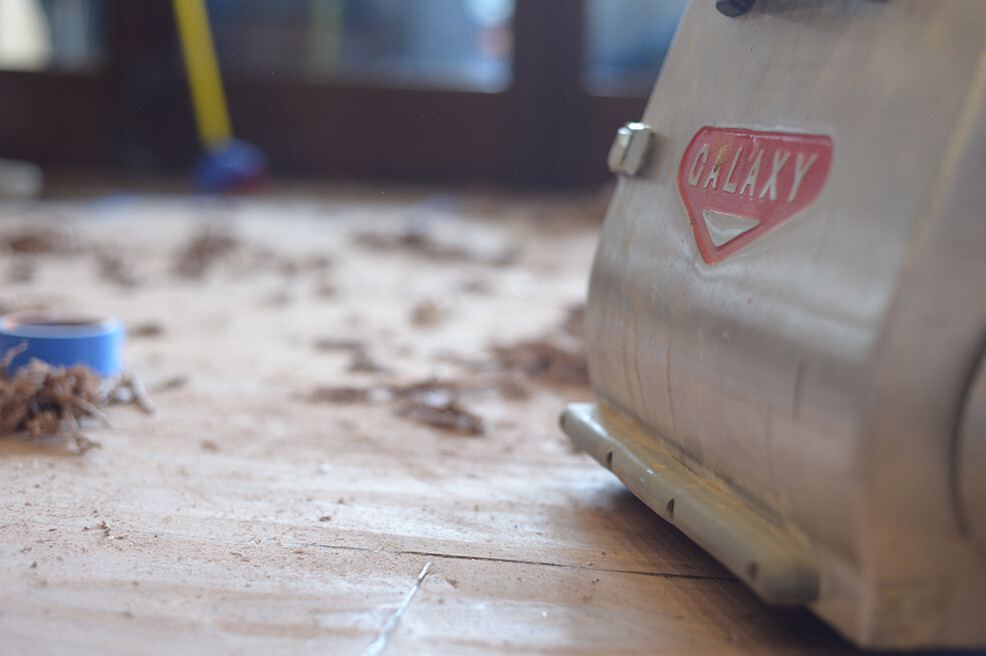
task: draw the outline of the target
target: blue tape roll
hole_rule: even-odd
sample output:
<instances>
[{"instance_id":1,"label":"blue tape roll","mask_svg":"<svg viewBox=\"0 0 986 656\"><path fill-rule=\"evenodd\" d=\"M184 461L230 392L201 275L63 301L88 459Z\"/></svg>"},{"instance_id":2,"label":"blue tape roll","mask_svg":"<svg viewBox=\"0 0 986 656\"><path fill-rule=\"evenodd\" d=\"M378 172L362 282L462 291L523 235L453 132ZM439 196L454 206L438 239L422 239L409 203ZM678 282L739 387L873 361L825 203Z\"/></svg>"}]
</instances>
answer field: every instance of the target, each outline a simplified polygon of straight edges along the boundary
<instances>
[{"instance_id":1,"label":"blue tape roll","mask_svg":"<svg viewBox=\"0 0 986 656\"><path fill-rule=\"evenodd\" d=\"M23 344L26 348L12 360L9 370L13 371L27 365L31 359L38 359L54 366L85 365L102 376L112 376L122 372L122 359L121 352L125 331L122 322L105 315L88 313L18 312L0 317L0 357Z\"/></svg>"}]
</instances>

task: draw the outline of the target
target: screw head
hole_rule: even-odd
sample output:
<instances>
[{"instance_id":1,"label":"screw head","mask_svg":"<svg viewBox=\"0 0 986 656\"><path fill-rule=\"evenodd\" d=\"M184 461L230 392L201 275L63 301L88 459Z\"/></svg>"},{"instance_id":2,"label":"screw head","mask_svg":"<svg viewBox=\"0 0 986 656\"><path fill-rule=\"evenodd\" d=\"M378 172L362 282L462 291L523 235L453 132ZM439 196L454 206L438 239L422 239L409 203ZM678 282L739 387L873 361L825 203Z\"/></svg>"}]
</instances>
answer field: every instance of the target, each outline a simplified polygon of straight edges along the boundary
<instances>
[{"instance_id":1,"label":"screw head","mask_svg":"<svg viewBox=\"0 0 986 656\"><path fill-rule=\"evenodd\" d=\"M743 15L752 7L756 0L716 0L716 9L722 14L729 17L737 17Z\"/></svg>"}]
</instances>

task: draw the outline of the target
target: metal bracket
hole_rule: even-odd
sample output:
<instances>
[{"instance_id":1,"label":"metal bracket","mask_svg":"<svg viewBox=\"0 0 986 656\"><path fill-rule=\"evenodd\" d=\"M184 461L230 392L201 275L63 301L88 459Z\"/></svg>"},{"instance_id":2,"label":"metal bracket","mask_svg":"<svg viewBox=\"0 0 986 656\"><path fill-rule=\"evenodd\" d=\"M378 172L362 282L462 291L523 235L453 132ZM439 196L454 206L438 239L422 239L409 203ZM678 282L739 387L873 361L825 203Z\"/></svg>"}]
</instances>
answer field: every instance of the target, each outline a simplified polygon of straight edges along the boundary
<instances>
[{"instance_id":1,"label":"metal bracket","mask_svg":"<svg viewBox=\"0 0 986 656\"><path fill-rule=\"evenodd\" d=\"M763 517L737 495L702 478L675 459L639 426L629 419L604 410L594 404L570 404L560 419L562 427L576 445L586 451L614 473L641 500L658 514L678 528L726 566L767 602L788 605L808 604L818 597L820 581L818 566L812 551L788 531Z\"/></svg>"}]
</instances>

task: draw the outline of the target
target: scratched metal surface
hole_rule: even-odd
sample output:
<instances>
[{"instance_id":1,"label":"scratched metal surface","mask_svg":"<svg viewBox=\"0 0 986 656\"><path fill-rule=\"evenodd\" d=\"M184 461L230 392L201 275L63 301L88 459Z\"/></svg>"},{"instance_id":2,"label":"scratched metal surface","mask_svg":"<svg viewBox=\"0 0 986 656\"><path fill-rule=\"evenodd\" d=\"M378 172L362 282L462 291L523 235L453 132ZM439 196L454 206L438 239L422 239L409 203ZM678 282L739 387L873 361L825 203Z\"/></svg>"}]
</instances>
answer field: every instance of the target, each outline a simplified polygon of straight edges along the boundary
<instances>
[{"instance_id":1,"label":"scratched metal surface","mask_svg":"<svg viewBox=\"0 0 986 656\"><path fill-rule=\"evenodd\" d=\"M986 239L983 144L986 133L986 5L969 0L888 2L761 0L741 19L725 18L708 1L690 3L642 120L657 134L654 161L639 177L623 177L604 225L586 317L592 379L600 397L634 417L695 471L728 487L804 538L818 555L822 591L813 608L854 639L877 648L983 644L986 560L963 526L984 516L959 509L954 491L982 475L955 457L955 428L976 361L982 360L986 273L981 252ZM798 214L716 262L695 235L687 208L703 193L725 205L704 208L767 220L772 211ZM798 208L794 182L810 158L804 139L831 140L831 169L815 201ZM760 134L760 155L744 140L750 164L731 171L739 150L722 136L731 130ZM704 131L717 133L720 146L701 159ZM753 193L762 205L749 216L743 206ZM764 133L794 140L778 148ZM771 203L778 174L785 190ZM967 507L983 508L967 491Z\"/></svg>"}]
</instances>

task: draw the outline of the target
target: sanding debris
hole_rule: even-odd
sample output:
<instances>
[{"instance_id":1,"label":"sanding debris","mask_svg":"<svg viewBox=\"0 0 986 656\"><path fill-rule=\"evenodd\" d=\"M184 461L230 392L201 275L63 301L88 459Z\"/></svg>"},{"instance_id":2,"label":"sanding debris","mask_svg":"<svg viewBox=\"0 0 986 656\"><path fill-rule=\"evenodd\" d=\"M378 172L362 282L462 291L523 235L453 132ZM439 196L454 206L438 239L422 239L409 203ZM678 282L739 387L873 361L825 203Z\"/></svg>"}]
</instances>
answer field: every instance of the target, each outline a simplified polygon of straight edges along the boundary
<instances>
[{"instance_id":1,"label":"sanding debris","mask_svg":"<svg viewBox=\"0 0 986 656\"><path fill-rule=\"evenodd\" d=\"M359 339L324 337L314 341L314 349L321 351L340 351L347 352L351 355L351 359L348 371L352 373L375 373L386 374L391 373L391 369L378 362L370 353L370 346L367 341Z\"/></svg>"},{"instance_id":2,"label":"sanding debris","mask_svg":"<svg viewBox=\"0 0 986 656\"><path fill-rule=\"evenodd\" d=\"M117 250L101 249L96 252L97 265L100 276L107 281L126 288L136 287L140 282L132 263Z\"/></svg>"},{"instance_id":3,"label":"sanding debris","mask_svg":"<svg viewBox=\"0 0 986 656\"><path fill-rule=\"evenodd\" d=\"M372 357L366 344L362 344L357 348L352 351L352 359L349 366L348 371L354 373L373 373L386 374L391 373L391 369L382 364Z\"/></svg>"},{"instance_id":4,"label":"sanding debris","mask_svg":"<svg viewBox=\"0 0 986 656\"><path fill-rule=\"evenodd\" d=\"M399 415L446 430L464 435L481 436L488 433L488 422L461 406L458 395L466 388L461 382L429 379L405 385L380 385L365 387L342 386L317 388L310 393L308 399L313 402L350 403L376 403L395 402L394 412Z\"/></svg>"},{"instance_id":5,"label":"sanding debris","mask_svg":"<svg viewBox=\"0 0 986 656\"><path fill-rule=\"evenodd\" d=\"M415 217L407 221L398 231L386 231L360 232L354 235L354 242L362 247L378 251L404 251L427 257L429 261L458 262L471 262L496 266L504 266L514 263L520 255L520 249L515 243L495 231L481 231L476 224L460 225L459 221L426 219ZM434 229L435 225L441 223L441 229Z\"/></svg>"},{"instance_id":6,"label":"sanding debris","mask_svg":"<svg viewBox=\"0 0 986 656\"><path fill-rule=\"evenodd\" d=\"M305 271L327 271L333 268L334 264L334 260L331 256L324 254L315 254L297 258L283 257L277 261L276 268L280 273L288 277L293 277Z\"/></svg>"},{"instance_id":7,"label":"sanding debris","mask_svg":"<svg viewBox=\"0 0 986 656\"><path fill-rule=\"evenodd\" d=\"M491 347L493 362L455 362L474 370L473 374L461 379L442 380L433 378L409 384L379 384L362 387L348 385L318 387L309 394L308 401L344 404L367 403L393 403L395 414L459 434L484 436L489 430L488 423L479 416L463 407L459 398L466 392L491 391L511 400L526 399L531 395L527 381L572 386L587 386L589 382L581 338L584 307L580 305L569 308L559 329L540 339L524 340L511 345ZM354 359L366 356L367 344L361 340L338 338L324 338L314 343L319 350L341 350L353 353ZM380 372L374 362L374 368L349 370Z\"/></svg>"},{"instance_id":8,"label":"sanding debris","mask_svg":"<svg viewBox=\"0 0 986 656\"><path fill-rule=\"evenodd\" d=\"M371 401L371 395L375 388L364 388L349 386L326 386L317 388L309 394L308 400L312 402L351 403L365 403ZM389 392L384 400L390 400Z\"/></svg>"},{"instance_id":9,"label":"sanding debris","mask_svg":"<svg viewBox=\"0 0 986 656\"><path fill-rule=\"evenodd\" d=\"M189 382L189 376L185 374L178 374L166 378L152 385L151 388L155 394L183 388L187 386Z\"/></svg>"},{"instance_id":10,"label":"sanding debris","mask_svg":"<svg viewBox=\"0 0 986 656\"><path fill-rule=\"evenodd\" d=\"M581 340L584 333L585 305L580 303L571 306L567 308L565 318L562 323L561 327L565 334Z\"/></svg>"},{"instance_id":11,"label":"sanding debris","mask_svg":"<svg viewBox=\"0 0 986 656\"><path fill-rule=\"evenodd\" d=\"M584 305L580 304L568 308L566 315L558 329L538 339L525 340L509 345L494 345L492 349L497 365L509 371L516 371L531 379L550 384L577 386L587 386L589 382L583 342Z\"/></svg>"},{"instance_id":12,"label":"sanding debris","mask_svg":"<svg viewBox=\"0 0 986 656\"><path fill-rule=\"evenodd\" d=\"M31 438L54 437L70 443L81 453L100 445L81 433L79 420L89 416L107 424L106 418L98 406L102 398L99 377L86 367L56 368L34 359L27 366L19 369L11 376L7 372L10 363L24 347L8 350L0 368L0 437L24 430Z\"/></svg>"},{"instance_id":13,"label":"sanding debris","mask_svg":"<svg viewBox=\"0 0 986 656\"><path fill-rule=\"evenodd\" d=\"M507 370L518 370L524 373L527 377L548 383L564 385L584 386L589 384L586 362L580 345L575 340L558 338L551 339L539 339L523 341L507 346L494 346L493 351L498 363Z\"/></svg>"},{"instance_id":14,"label":"sanding debris","mask_svg":"<svg viewBox=\"0 0 986 656\"><path fill-rule=\"evenodd\" d=\"M444 321L450 314L449 308L443 304L433 299L424 299L413 306L410 313L410 320L413 325L420 327L433 327Z\"/></svg>"},{"instance_id":15,"label":"sanding debris","mask_svg":"<svg viewBox=\"0 0 986 656\"><path fill-rule=\"evenodd\" d=\"M71 445L81 454L100 445L82 433L80 421L90 417L107 426L109 421L99 407L114 403L135 403L146 412L154 412L154 407L139 380L129 372L115 378L102 378L85 366L55 367L35 359L11 375L8 370L11 361L23 350L23 346L8 351L0 364L0 437L23 431L32 439L51 437Z\"/></svg>"},{"instance_id":16,"label":"sanding debris","mask_svg":"<svg viewBox=\"0 0 986 656\"><path fill-rule=\"evenodd\" d=\"M480 436L485 435L488 431L486 423L481 417L463 408L459 403L456 395L434 391L415 395L401 403L394 411L399 415L406 416L416 421L434 426L446 430L465 435Z\"/></svg>"},{"instance_id":17,"label":"sanding debris","mask_svg":"<svg viewBox=\"0 0 986 656\"><path fill-rule=\"evenodd\" d=\"M28 254L67 253L79 251L80 245L78 237L55 225L30 225L0 236L0 249L15 253Z\"/></svg>"},{"instance_id":18,"label":"sanding debris","mask_svg":"<svg viewBox=\"0 0 986 656\"><path fill-rule=\"evenodd\" d=\"M119 376L103 379L101 383L101 405L134 403L142 410L147 413L154 413L156 409L143 384L132 372L123 372Z\"/></svg>"},{"instance_id":19,"label":"sanding debris","mask_svg":"<svg viewBox=\"0 0 986 656\"><path fill-rule=\"evenodd\" d=\"M165 333L165 327L162 322L154 320L147 320L127 325L127 337L158 337Z\"/></svg>"},{"instance_id":20,"label":"sanding debris","mask_svg":"<svg viewBox=\"0 0 986 656\"><path fill-rule=\"evenodd\" d=\"M365 347L365 343L363 340L348 338L326 337L316 339L314 343L314 349L322 351L354 351Z\"/></svg>"},{"instance_id":21,"label":"sanding debris","mask_svg":"<svg viewBox=\"0 0 986 656\"><path fill-rule=\"evenodd\" d=\"M239 240L227 226L206 226L182 248L175 257L174 268L175 273L186 278L201 278L216 261L231 254L240 244Z\"/></svg>"}]
</instances>

